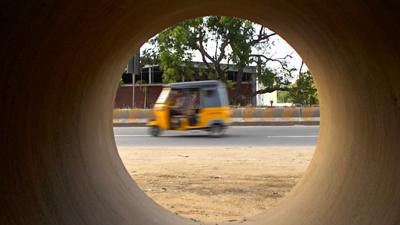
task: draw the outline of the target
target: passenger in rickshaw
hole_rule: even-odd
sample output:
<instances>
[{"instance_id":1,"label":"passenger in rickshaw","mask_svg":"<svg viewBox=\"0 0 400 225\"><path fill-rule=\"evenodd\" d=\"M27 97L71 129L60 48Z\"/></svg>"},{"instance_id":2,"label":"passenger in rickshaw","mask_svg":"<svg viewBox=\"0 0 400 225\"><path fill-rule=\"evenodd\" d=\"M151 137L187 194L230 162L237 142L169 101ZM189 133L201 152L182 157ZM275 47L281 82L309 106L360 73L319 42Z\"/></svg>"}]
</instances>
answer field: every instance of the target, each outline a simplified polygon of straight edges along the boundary
<instances>
[{"instance_id":1,"label":"passenger in rickshaw","mask_svg":"<svg viewBox=\"0 0 400 225\"><path fill-rule=\"evenodd\" d=\"M190 126L194 126L197 124L198 120L198 115L200 107L200 103L199 92L198 90L194 90L193 92L192 90L189 96L189 104L187 112L187 115L189 120L189 124Z\"/></svg>"},{"instance_id":2,"label":"passenger in rickshaw","mask_svg":"<svg viewBox=\"0 0 400 225\"><path fill-rule=\"evenodd\" d=\"M195 126L197 123L197 115L199 111L200 106L199 91L197 90L190 90L184 91L180 90L176 90L173 100L175 102L171 102L171 106L170 110L171 114L171 125L176 128L180 126L179 122L180 118L184 118L184 117L188 118L190 127L191 126Z\"/></svg>"}]
</instances>

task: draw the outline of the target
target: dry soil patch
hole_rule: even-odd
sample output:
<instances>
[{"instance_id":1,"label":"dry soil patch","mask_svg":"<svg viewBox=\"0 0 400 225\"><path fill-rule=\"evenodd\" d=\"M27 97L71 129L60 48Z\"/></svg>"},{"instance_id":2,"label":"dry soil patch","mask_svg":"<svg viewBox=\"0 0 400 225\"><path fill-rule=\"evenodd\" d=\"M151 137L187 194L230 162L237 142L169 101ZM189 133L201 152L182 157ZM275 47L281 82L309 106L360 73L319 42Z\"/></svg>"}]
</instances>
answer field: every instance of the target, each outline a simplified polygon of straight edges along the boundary
<instances>
[{"instance_id":1,"label":"dry soil patch","mask_svg":"<svg viewBox=\"0 0 400 225\"><path fill-rule=\"evenodd\" d=\"M206 221L230 221L241 220L275 206L294 186L302 176L312 157L314 150L310 147L295 148L291 147L257 148L248 147L228 148L221 147L211 148L190 147L186 148L120 148L119 153L129 173L144 192L158 203L173 212L195 220Z\"/></svg>"}]
</instances>

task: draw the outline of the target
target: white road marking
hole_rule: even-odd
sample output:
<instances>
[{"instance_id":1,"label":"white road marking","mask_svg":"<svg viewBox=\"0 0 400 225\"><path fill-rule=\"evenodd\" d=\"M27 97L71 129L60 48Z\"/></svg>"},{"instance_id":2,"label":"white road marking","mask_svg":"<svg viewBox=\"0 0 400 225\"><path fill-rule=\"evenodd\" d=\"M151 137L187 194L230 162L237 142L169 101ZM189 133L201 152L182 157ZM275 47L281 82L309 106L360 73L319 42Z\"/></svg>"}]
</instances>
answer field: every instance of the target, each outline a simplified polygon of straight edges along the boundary
<instances>
[{"instance_id":1,"label":"white road marking","mask_svg":"<svg viewBox=\"0 0 400 225\"><path fill-rule=\"evenodd\" d=\"M260 128L262 129L267 127L268 128L310 128L318 128L321 126L317 125L295 125L287 126L281 125L283 126L277 125L261 126L252 126L248 125L250 126L229 126L235 128L235 129L240 128L244 129L249 128Z\"/></svg>"},{"instance_id":2,"label":"white road marking","mask_svg":"<svg viewBox=\"0 0 400 225\"><path fill-rule=\"evenodd\" d=\"M310 135L306 136L267 136L267 138L316 138L319 136L313 135ZM118 134L113 136L118 137L149 137L150 135L139 134L135 135L137 134L122 134L118 135Z\"/></svg>"},{"instance_id":3,"label":"white road marking","mask_svg":"<svg viewBox=\"0 0 400 225\"><path fill-rule=\"evenodd\" d=\"M311 135L307 136L267 136L267 138L316 138L319 136L314 135Z\"/></svg>"},{"instance_id":4,"label":"white road marking","mask_svg":"<svg viewBox=\"0 0 400 225\"><path fill-rule=\"evenodd\" d=\"M138 135L128 134L126 135L113 135L116 137L147 137L151 135Z\"/></svg>"}]
</instances>

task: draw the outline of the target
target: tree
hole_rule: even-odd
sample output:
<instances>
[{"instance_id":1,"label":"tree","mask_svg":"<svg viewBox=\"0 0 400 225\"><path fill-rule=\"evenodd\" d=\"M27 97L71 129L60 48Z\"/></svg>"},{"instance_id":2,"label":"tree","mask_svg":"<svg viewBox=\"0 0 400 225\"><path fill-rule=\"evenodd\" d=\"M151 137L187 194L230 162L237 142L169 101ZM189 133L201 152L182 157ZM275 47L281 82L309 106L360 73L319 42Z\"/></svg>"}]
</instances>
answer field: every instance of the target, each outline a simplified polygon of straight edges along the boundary
<instances>
[{"instance_id":1,"label":"tree","mask_svg":"<svg viewBox=\"0 0 400 225\"><path fill-rule=\"evenodd\" d=\"M160 62L159 51L156 38L154 38L149 40L148 44L152 46L152 48L148 48L143 51L140 55L140 67L143 68L143 66L148 65L158 65L162 62Z\"/></svg>"},{"instance_id":2,"label":"tree","mask_svg":"<svg viewBox=\"0 0 400 225\"><path fill-rule=\"evenodd\" d=\"M235 83L237 97L240 90L245 67L249 65L257 64L257 77L264 87L253 95L287 89L292 73L295 69L289 67L288 60L292 57L289 55L280 58L275 56L270 53L271 48L274 44L271 38L277 34L262 26L257 25L251 21L231 17L215 16L209 16L185 21L167 29L155 37L151 42L153 47L142 54L144 57L143 62L151 62L152 64L159 62L164 74L164 82L168 83L171 82L187 80L196 80L217 79L227 82L227 72L230 66L235 67L238 71ZM195 68L192 60L196 51L200 54L205 67ZM271 67L275 63L275 70Z\"/></svg>"},{"instance_id":3,"label":"tree","mask_svg":"<svg viewBox=\"0 0 400 225\"><path fill-rule=\"evenodd\" d=\"M232 49L232 54L233 62L238 70L238 73L236 79L236 94L237 96L241 87L242 77L244 73L244 68L251 64L257 64L257 78L264 88L252 94L254 95L268 93L278 90L286 90L286 86L291 83L289 81L292 76L292 72L296 70L296 69L290 67L287 60L292 58L291 54L280 58L271 54L271 50L275 43L271 41L271 37L276 36L276 32L269 31L265 26L258 26L251 22L238 19L243 25L237 27L235 32L231 39L230 45ZM278 64L277 69L272 69L271 64ZM256 49L257 54L253 54Z\"/></svg>"},{"instance_id":4,"label":"tree","mask_svg":"<svg viewBox=\"0 0 400 225\"><path fill-rule=\"evenodd\" d=\"M277 103L286 103L290 101L288 101L289 97L289 91L278 91L277 94Z\"/></svg>"},{"instance_id":5,"label":"tree","mask_svg":"<svg viewBox=\"0 0 400 225\"><path fill-rule=\"evenodd\" d=\"M216 19L222 17L207 17L205 18L198 18L182 22L174 26L167 29L154 38L151 42L155 44L153 48L143 54L149 58L155 54L158 50L159 59L164 75L165 82L169 82L185 80L221 79L220 80L226 81L226 71L229 68L221 63L228 58L227 50L229 43L228 35L233 26L226 26L230 20L223 20ZM206 68L198 68L196 72L192 61L195 51L199 52ZM215 51L211 52L209 49L211 41L214 45Z\"/></svg>"},{"instance_id":6,"label":"tree","mask_svg":"<svg viewBox=\"0 0 400 225\"><path fill-rule=\"evenodd\" d=\"M299 71L299 77L294 84L290 87L289 92L288 100L294 104L307 105L311 106L312 105L318 104L319 100L318 97L318 93L314 83L313 80L312 76L309 70L302 72L302 69L304 64L303 61Z\"/></svg>"}]
</instances>

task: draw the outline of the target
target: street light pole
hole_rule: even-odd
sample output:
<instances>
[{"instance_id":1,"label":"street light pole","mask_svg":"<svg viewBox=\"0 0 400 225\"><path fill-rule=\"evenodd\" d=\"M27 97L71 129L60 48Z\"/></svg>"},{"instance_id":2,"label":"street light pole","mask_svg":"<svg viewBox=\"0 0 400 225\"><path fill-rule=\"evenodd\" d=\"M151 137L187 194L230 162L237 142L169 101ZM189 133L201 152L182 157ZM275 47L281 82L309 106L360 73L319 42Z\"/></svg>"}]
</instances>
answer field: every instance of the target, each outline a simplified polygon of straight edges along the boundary
<instances>
[{"instance_id":1,"label":"street light pole","mask_svg":"<svg viewBox=\"0 0 400 225\"><path fill-rule=\"evenodd\" d=\"M134 57L134 68L133 73L134 75L132 80L133 84L133 91L132 95L133 101L133 107L135 107L135 91L136 75L140 75L141 71L140 66L140 48L136 53Z\"/></svg>"},{"instance_id":2,"label":"street light pole","mask_svg":"<svg viewBox=\"0 0 400 225\"><path fill-rule=\"evenodd\" d=\"M134 73L132 73L132 108L135 108L135 82L136 74Z\"/></svg>"},{"instance_id":3,"label":"street light pole","mask_svg":"<svg viewBox=\"0 0 400 225\"><path fill-rule=\"evenodd\" d=\"M130 59L128 65L128 74L129 72L132 76L132 105L131 103L132 108L135 108L135 91L136 75L140 75L140 50L138 50L133 58Z\"/></svg>"}]
</instances>

